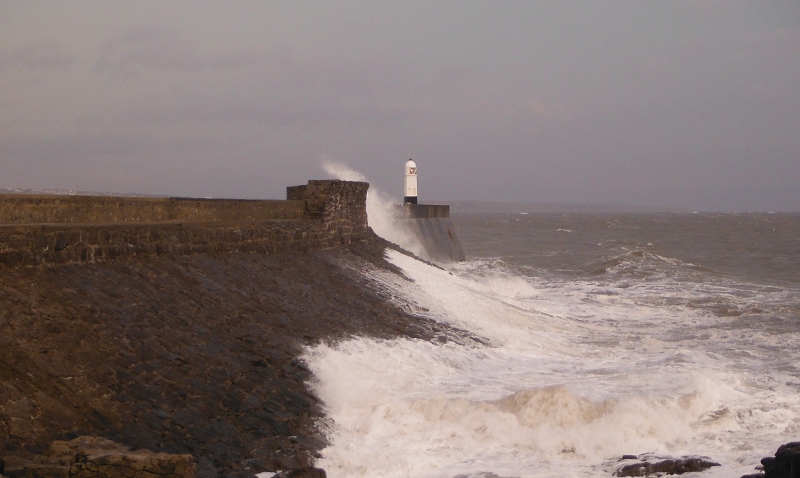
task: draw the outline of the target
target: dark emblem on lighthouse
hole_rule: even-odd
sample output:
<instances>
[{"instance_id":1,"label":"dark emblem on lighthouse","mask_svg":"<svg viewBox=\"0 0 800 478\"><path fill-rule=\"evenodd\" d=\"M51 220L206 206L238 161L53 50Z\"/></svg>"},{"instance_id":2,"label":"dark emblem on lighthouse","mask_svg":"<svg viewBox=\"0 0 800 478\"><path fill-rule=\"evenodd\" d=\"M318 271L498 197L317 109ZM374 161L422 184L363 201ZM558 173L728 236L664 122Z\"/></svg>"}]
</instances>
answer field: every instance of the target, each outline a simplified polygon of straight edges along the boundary
<instances>
[{"instance_id":1,"label":"dark emblem on lighthouse","mask_svg":"<svg viewBox=\"0 0 800 478\"><path fill-rule=\"evenodd\" d=\"M404 201L405 204L417 204L417 167L415 163L411 158L405 163L405 178Z\"/></svg>"}]
</instances>

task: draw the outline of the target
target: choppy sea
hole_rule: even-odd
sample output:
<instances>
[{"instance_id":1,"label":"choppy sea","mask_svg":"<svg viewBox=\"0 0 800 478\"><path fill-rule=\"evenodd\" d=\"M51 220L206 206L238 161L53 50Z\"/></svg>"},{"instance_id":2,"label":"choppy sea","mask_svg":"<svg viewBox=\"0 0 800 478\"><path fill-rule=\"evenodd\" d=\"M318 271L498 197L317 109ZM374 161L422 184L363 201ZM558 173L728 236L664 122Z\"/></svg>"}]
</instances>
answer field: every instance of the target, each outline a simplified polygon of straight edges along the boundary
<instances>
[{"instance_id":1,"label":"choppy sea","mask_svg":"<svg viewBox=\"0 0 800 478\"><path fill-rule=\"evenodd\" d=\"M646 455L653 459L703 455L722 465L697 474L706 477L734 477L753 472L761 457L773 454L778 445L800 438L800 214L455 214L454 221L469 260L440 269L392 251L386 255L410 280L376 271L364 272L415 312L485 337L485 344L434 343L405 339L390 341L360 338L307 350L306 358L315 374L314 389L326 404L330 442L319 463L333 477L513 477L612 476L623 455Z\"/></svg>"},{"instance_id":2,"label":"choppy sea","mask_svg":"<svg viewBox=\"0 0 800 478\"><path fill-rule=\"evenodd\" d=\"M392 251L386 255L408 278L373 270L364 272L403 307L482 337L484 343L432 342L408 339L382 340L359 338L308 349L305 357L316 378L311 386L326 405L329 446L318 463L332 477L609 477L621 464L622 455L638 455L651 460L702 455L722 465L690 476L730 478L752 473L762 457L772 455L780 444L800 439L800 214L477 214L453 215L453 220L469 260L440 269Z\"/></svg>"}]
</instances>

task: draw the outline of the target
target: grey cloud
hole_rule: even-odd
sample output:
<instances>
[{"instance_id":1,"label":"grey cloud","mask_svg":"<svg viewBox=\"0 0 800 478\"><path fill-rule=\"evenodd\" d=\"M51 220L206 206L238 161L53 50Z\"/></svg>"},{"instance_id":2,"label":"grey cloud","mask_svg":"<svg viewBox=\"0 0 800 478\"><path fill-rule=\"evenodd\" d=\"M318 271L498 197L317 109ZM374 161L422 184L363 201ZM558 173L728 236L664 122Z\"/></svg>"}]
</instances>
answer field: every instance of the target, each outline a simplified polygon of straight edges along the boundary
<instances>
[{"instance_id":1,"label":"grey cloud","mask_svg":"<svg viewBox=\"0 0 800 478\"><path fill-rule=\"evenodd\" d=\"M141 72L148 73L152 70L171 70L192 73L231 69L239 69L263 66L265 59L263 53L244 50L216 56L207 55L190 39L182 37L172 30L150 26L130 30L101 46L95 68L99 71L108 72L117 75L135 74Z\"/></svg>"},{"instance_id":2,"label":"grey cloud","mask_svg":"<svg viewBox=\"0 0 800 478\"><path fill-rule=\"evenodd\" d=\"M153 107L145 109L138 107L127 112L124 116L131 122L141 125L163 125L198 124L207 126L258 125L273 129L296 128L317 128L327 125L342 125L352 127L388 127L395 126L403 122L406 111L396 108L371 104L349 104L330 99L310 98L301 98L291 101L286 100L264 101L255 97L250 99L218 100L211 98L197 98L192 102L185 102L174 107Z\"/></svg>"},{"instance_id":3,"label":"grey cloud","mask_svg":"<svg viewBox=\"0 0 800 478\"><path fill-rule=\"evenodd\" d=\"M0 50L0 70L20 69L29 70L63 70L67 69L74 64L76 60L74 56L67 53L63 50L61 46L55 43L42 42L25 44L5 51Z\"/></svg>"},{"instance_id":4,"label":"grey cloud","mask_svg":"<svg viewBox=\"0 0 800 478\"><path fill-rule=\"evenodd\" d=\"M319 157L325 154L364 172L373 183L394 194L403 162L413 156L424 173L420 180L426 197L551 202L609 202L706 208L797 204L791 196L800 182L800 136L800 2L763 3L705 0L666 2L564 2L394 4L366 9L355 3L238 2L212 3L200 8L192 2L31 9L21 2L18 8L28 25L2 39L0 70L26 72L6 75L1 102L0 161L5 161L1 179L12 182L46 177L56 164L89 165L96 181L127 185L209 191L219 195L256 194L268 183L280 191L280 181L302 182L319 171ZM79 62L69 52L81 44ZM191 171L189 175L165 174L173 170Z\"/></svg>"},{"instance_id":5,"label":"grey cloud","mask_svg":"<svg viewBox=\"0 0 800 478\"><path fill-rule=\"evenodd\" d=\"M51 137L34 137L26 138L6 136L4 136L0 145L0 156L19 161L89 163L99 158L143 158L157 154L183 154L209 150L216 145L207 138L193 138L186 140L163 139L148 135L144 136L132 135L82 135Z\"/></svg>"},{"instance_id":6,"label":"grey cloud","mask_svg":"<svg viewBox=\"0 0 800 478\"><path fill-rule=\"evenodd\" d=\"M178 42L176 36L163 29L150 27L128 31L118 38L104 44L101 48L96 66L96 70L108 72L114 75L129 75L138 73L138 69L147 68L202 70L207 67L197 51L190 46Z\"/></svg>"}]
</instances>

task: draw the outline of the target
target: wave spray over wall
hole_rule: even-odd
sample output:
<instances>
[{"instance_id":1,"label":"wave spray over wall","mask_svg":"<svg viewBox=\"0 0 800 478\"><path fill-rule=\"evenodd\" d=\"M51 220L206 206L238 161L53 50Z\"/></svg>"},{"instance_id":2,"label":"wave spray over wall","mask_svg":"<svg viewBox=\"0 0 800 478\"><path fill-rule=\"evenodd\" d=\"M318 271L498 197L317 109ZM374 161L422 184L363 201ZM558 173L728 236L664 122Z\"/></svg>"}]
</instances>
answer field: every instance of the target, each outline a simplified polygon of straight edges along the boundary
<instances>
[{"instance_id":1,"label":"wave spray over wall","mask_svg":"<svg viewBox=\"0 0 800 478\"><path fill-rule=\"evenodd\" d=\"M423 258L425 252L416 238L397 218L396 212L397 202L371 184L367 194L367 211L369 226L380 236ZM323 163L323 169L336 179L351 181L358 181L369 182L367 178L361 173L344 164L326 159Z\"/></svg>"}]
</instances>

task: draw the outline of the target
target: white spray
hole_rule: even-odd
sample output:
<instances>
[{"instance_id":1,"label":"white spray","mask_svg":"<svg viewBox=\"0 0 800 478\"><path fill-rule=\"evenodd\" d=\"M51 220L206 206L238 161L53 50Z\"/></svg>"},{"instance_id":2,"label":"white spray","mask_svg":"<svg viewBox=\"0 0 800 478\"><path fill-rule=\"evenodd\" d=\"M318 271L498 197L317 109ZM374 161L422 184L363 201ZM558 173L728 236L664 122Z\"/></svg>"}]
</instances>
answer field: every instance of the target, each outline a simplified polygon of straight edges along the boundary
<instances>
[{"instance_id":1,"label":"white spray","mask_svg":"<svg viewBox=\"0 0 800 478\"><path fill-rule=\"evenodd\" d=\"M395 210L397 202L371 184L367 194L367 206L368 224L378 235L421 257L426 257L424 249L416 238L398 218ZM364 175L344 164L328 159L323 159L323 167L326 172L338 179L352 181L360 181L369 182Z\"/></svg>"}]
</instances>

